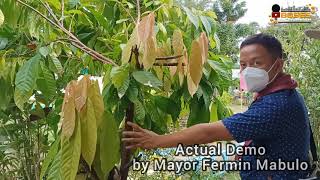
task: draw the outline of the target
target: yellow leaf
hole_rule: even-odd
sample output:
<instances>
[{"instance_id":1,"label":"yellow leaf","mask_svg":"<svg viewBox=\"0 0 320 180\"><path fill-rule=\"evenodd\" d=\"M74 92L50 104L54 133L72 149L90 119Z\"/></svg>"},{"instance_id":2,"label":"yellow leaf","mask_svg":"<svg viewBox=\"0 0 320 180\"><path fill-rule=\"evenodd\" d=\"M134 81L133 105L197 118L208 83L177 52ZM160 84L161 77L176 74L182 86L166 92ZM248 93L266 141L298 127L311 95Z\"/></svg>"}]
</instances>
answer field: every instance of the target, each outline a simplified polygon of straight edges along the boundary
<instances>
[{"instance_id":1,"label":"yellow leaf","mask_svg":"<svg viewBox=\"0 0 320 180\"><path fill-rule=\"evenodd\" d=\"M169 69L171 77L172 77L176 74L177 68L177 66L169 66Z\"/></svg>"},{"instance_id":2,"label":"yellow leaf","mask_svg":"<svg viewBox=\"0 0 320 180\"><path fill-rule=\"evenodd\" d=\"M202 77L202 66L203 68L202 59L201 47L199 41L194 40L192 43L190 59L189 63L189 70L191 78L196 86L198 86Z\"/></svg>"},{"instance_id":3,"label":"yellow leaf","mask_svg":"<svg viewBox=\"0 0 320 180\"><path fill-rule=\"evenodd\" d=\"M163 69L162 68L164 67L159 67L155 66L153 69L155 70L157 76L160 81L163 81Z\"/></svg>"},{"instance_id":4,"label":"yellow leaf","mask_svg":"<svg viewBox=\"0 0 320 180\"><path fill-rule=\"evenodd\" d=\"M63 179L68 180L74 180L76 176L78 169L80 157L81 149L81 126L79 121L76 121L75 130L74 134L72 135L70 139L66 139L63 135L61 138L61 171Z\"/></svg>"},{"instance_id":5,"label":"yellow leaf","mask_svg":"<svg viewBox=\"0 0 320 180\"><path fill-rule=\"evenodd\" d=\"M86 102L87 98L88 87L90 80L88 75L85 75L77 84L76 88L75 89L75 106L78 112L80 112L84 106Z\"/></svg>"},{"instance_id":6,"label":"yellow leaf","mask_svg":"<svg viewBox=\"0 0 320 180\"><path fill-rule=\"evenodd\" d=\"M1 27L4 22L4 15L2 11L1 10L0 8L0 25Z\"/></svg>"},{"instance_id":7,"label":"yellow leaf","mask_svg":"<svg viewBox=\"0 0 320 180\"><path fill-rule=\"evenodd\" d=\"M172 41L172 45L174 52L175 55L181 55L183 54L184 46L182 34L180 30L175 30L173 34Z\"/></svg>"},{"instance_id":8,"label":"yellow leaf","mask_svg":"<svg viewBox=\"0 0 320 180\"><path fill-rule=\"evenodd\" d=\"M130 58L131 52L133 46L138 44L137 39L138 41L137 36L137 29L135 28L132 33L129 40L128 41L126 45L122 51L122 57L121 59L123 64L128 63Z\"/></svg>"},{"instance_id":9,"label":"yellow leaf","mask_svg":"<svg viewBox=\"0 0 320 180\"><path fill-rule=\"evenodd\" d=\"M99 126L102 120L102 118L104 111L104 104L102 95L101 95L99 86L98 81L92 81L90 84L88 95L88 96L92 103L93 101L93 107L95 114L97 127Z\"/></svg>"},{"instance_id":10,"label":"yellow leaf","mask_svg":"<svg viewBox=\"0 0 320 180\"><path fill-rule=\"evenodd\" d=\"M188 90L191 96L193 97L193 96L196 92L198 88L198 85L194 84L193 80L192 80L190 75L188 72L187 77Z\"/></svg>"},{"instance_id":11,"label":"yellow leaf","mask_svg":"<svg viewBox=\"0 0 320 180\"><path fill-rule=\"evenodd\" d=\"M156 55L156 45L155 38L151 36L146 40L146 41L144 45L144 49L142 62L146 70L150 69L153 65L155 61Z\"/></svg>"},{"instance_id":12,"label":"yellow leaf","mask_svg":"<svg viewBox=\"0 0 320 180\"><path fill-rule=\"evenodd\" d=\"M162 47L158 47L156 51L157 57L164 57L169 55L170 53L167 52L167 48L163 46Z\"/></svg>"},{"instance_id":13,"label":"yellow leaf","mask_svg":"<svg viewBox=\"0 0 320 180\"><path fill-rule=\"evenodd\" d=\"M32 92L34 91L30 90L30 91L26 93L19 90L20 89L15 88L14 95L14 99L15 103L20 110L23 110L24 106L24 103L28 101L32 95Z\"/></svg>"},{"instance_id":14,"label":"yellow leaf","mask_svg":"<svg viewBox=\"0 0 320 180\"><path fill-rule=\"evenodd\" d=\"M75 109L75 99L74 94L76 82L75 81L71 81L66 88L63 105L62 110L62 133L67 139L71 137L74 131L75 125L76 112Z\"/></svg>"},{"instance_id":15,"label":"yellow leaf","mask_svg":"<svg viewBox=\"0 0 320 180\"><path fill-rule=\"evenodd\" d=\"M83 111L80 113L81 125L81 153L84 159L91 168L92 162L93 162L96 150L97 138L97 127L95 113L93 103L90 99L88 99Z\"/></svg>"}]
</instances>

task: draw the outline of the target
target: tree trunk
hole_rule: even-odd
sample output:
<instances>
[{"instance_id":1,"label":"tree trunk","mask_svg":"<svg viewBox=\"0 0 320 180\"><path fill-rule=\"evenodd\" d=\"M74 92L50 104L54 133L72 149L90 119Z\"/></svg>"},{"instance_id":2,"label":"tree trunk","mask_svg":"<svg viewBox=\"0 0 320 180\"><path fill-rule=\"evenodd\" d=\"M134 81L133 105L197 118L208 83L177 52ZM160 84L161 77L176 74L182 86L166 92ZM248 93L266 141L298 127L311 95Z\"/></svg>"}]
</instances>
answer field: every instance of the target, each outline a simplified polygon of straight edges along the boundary
<instances>
[{"instance_id":1,"label":"tree trunk","mask_svg":"<svg viewBox=\"0 0 320 180\"><path fill-rule=\"evenodd\" d=\"M124 143L121 140L121 159L120 174L121 180L126 180L128 175L129 167L131 166L129 166L131 159L132 154L131 150L127 150ZM126 111L125 127L124 130L127 131L132 131L132 128L127 125L127 122L133 122L134 110L134 105L131 101Z\"/></svg>"}]
</instances>

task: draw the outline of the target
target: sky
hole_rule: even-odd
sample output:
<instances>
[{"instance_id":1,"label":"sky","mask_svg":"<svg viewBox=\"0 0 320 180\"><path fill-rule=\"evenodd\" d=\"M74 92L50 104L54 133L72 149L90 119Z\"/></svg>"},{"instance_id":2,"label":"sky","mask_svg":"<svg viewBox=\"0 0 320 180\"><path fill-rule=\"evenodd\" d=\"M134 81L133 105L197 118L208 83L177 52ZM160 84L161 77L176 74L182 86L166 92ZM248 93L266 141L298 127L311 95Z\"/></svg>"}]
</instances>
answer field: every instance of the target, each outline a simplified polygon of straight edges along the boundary
<instances>
[{"instance_id":1,"label":"sky","mask_svg":"<svg viewBox=\"0 0 320 180\"><path fill-rule=\"evenodd\" d=\"M247 4L247 8L248 10L244 17L238 20L238 23L243 23L258 22L260 26L264 27L268 25L269 21L269 14L270 16L272 11L271 9L273 4L279 4L281 8L282 7L295 6L304 6L308 4L312 4L314 6L318 8L318 16L320 13L320 0L244 0Z\"/></svg>"}]
</instances>

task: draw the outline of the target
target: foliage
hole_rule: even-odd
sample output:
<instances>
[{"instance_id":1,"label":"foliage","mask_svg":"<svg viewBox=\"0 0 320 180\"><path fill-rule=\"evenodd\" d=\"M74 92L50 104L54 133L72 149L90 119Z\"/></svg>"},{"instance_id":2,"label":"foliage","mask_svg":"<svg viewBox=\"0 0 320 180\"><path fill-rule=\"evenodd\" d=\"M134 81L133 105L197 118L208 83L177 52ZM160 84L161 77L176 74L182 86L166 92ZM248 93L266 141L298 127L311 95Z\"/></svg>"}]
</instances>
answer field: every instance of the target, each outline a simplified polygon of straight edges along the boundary
<instances>
[{"instance_id":1,"label":"foliage","mask_svg":"<svg viewBox=\"0 0 320 180\"><path fill-rule=\"evenodd\" d=\"M74 179L77 175L103 179L118 166L119 160L125 157L120 152L119 130L122 130L125 121L132 120L146 128L162 134L167 132L170 124L179 125L179 113L186 107L192 112L187 125L210 121L211 101L228 89L231 82L231 68L233 64L226 56L212 52L216 48L220 48L219 39L215 31L216 17L213 11L204 11L175 6L171 0L144 1L137 4L133 1L92 1L86 0L76 1L68 0L64 1L52 0L45 1L31 0L26 1L2 0L0 6L4 16L4 22L0 29L0 110L0 137L1 176L6 178L38 179L42 177L61 179ZM83 74L103 77L103 91L100 95L100 87L87 76L79 78ZM229 115L221 103L217 109L219 119ZM195 118L195 112L206 111L203 119ZM192 84L192 92L187 88ZM122 162L120 169L126 164Z\"/></svg>"},{"instance_id":2,"label":"foliage","mask_svg":"<svg viewBox=\"0 0 320 180\"><path fill-rule=\"evenodd\" d=\"M310 119L314 134L317 146L318 152L320 152L320 134L319 132L320 122L318 118L320 114L319 103L320 92L319 85L320 82L318 78L320 74L319 67L319 51L320 45L319 40L310 39L305 36L304 31L309 28L316 26L316 24L309 24L305 25L297 24L290 25L286 25L277 27L272 27L262 30L265 32L272 34L280 40L282 44L285 53L286 67L286 71L291 74L292 74L294 79L298 81L299 89L303 96L310 114Z\"/></svg>"},{"instance_id":3,"label":"foliage","mask_svg":"<svg viewBox=\"0 0 320 180\"><path fill-rule=\"evenodd\" d=\"M216 13L219 20L219 21L224 22L234 22L241 18L243 16L244 16L247 10L245 7L246 7L246 2L244 1L239 2L238 0L221 0L219 1L215 1L213 5L213 9Z\"/></svg>"}]
</instances>

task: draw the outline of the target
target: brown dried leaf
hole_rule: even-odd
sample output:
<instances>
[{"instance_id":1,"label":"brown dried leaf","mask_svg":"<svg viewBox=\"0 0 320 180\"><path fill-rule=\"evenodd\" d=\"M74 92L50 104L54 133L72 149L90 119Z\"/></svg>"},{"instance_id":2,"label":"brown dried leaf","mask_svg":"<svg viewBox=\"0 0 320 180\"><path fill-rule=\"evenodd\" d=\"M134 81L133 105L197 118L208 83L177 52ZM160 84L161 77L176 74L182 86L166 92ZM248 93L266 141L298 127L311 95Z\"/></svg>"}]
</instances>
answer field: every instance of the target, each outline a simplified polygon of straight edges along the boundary
<instances>
[{"instance_id":1,"label":"brown dried leaf","mask_svg":"<svg viewBox=\"0 0 320 180\"><path fill-rule=\"evenodd\" d=\"M202 64L203 64L207 61L208 55L208 44L209 42L207 37L205 33L203 32L202 32L199 38L199 42L201 47L202 53Z\"/></svg>"},{"instance_id":2,"label":"brown dried leaf","mask_svg":"<svg viewBox=\"0 0 320 180\"><path fill-rule=\"evenodd\" d=\"M77 83L77 87L75 89L75 106L78 112L80 112L86 103L86 102L88 95L88 88L90 81L89 77L90 76L86 75Z\"/></svg>"},{"instance_id":3,"label":"brown dried leaf","mask_svg":"<svg viewBox=\"0 0 320 180\"><path fill-rule=\"evenodd\" d=\"M189 71L191 78L196 86L199 84L202 77L202 66L203 68L202 59L202 54L201 47L199 41L194 40L192 43L191 53L190 57L189 66Z\"/></svg>"},{"instance_id":4,"label":"brown dried leaf","mask_svg":"<svg viewBox=\"0 0 320 180\"><path fill-rule=\"evenodd\" d=\"M143 17L139 23L138 33L139 35L140 42L144 43L145 42L146 42L148 38L154 36L154 31L155 17L153 12L147 16Z\"/></svg>"}]
</instances>

